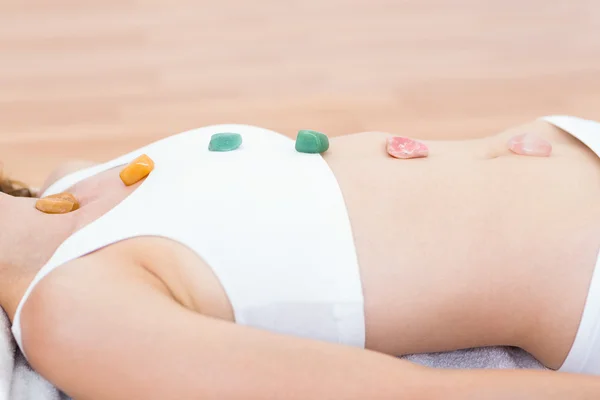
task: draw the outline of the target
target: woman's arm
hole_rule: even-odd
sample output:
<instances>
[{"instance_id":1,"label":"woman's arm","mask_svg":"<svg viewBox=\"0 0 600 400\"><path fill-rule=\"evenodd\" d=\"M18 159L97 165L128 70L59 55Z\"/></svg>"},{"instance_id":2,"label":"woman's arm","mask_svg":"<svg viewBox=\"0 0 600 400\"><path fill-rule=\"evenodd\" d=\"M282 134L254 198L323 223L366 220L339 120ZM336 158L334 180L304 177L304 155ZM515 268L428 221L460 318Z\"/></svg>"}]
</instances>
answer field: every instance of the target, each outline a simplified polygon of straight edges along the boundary
<instances>
[{"instance_id":1,"label":"woman's arm","mask_svg":"<svg viewBox=\"0 0 600 400\"><path fill-rule=\"evenodd\" d=\"M577 400L583 399L591 400L600 398L600 377L569 374L549 371L531 370L438 370L439 377L433 379L438 387L443 388L447 394L438 398L442 399L457 400L556 400L562 399Z\"/></svg>"},{"instance_id":2,"label":"woman's arm","mask_svg":"<svg viewBox=\"0 0 600 400\"><path fill-rule=\"evenodd\" d=\"M270 333L205 317L186 309L174 301L163 284L143 268L136 265L107 263L92 255L55 271L39 284L26 304L23 315L25 350L33 366L46 377L74 398L113 399L296 399L493 399L588 399L600 397L600 382L595 378L554 373L518 372L481 372L431 370L373 352Z\"/></svg>"}]
</instances>

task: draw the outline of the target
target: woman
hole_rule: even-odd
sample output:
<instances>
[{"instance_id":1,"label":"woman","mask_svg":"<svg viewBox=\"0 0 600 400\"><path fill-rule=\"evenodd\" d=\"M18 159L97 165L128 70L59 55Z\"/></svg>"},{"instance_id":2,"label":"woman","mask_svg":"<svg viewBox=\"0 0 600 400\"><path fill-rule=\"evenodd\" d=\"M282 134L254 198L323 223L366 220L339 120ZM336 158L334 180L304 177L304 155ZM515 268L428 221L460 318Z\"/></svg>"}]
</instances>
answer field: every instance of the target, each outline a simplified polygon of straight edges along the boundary
<instances>
[{"instance_id":1,"label":"woman","mask_svg":"<svg viewBox=\"0 0 600 400\"><path fill-rule=\"evenodd\" d=\"M600 234L600 170L595 152L556 125L587 141L591 130L600 135L600 127L588 121L559 117L536 121L478 141L428 142L429 158L397 160L384 153L387 134L371 132L332 139L330 150L322 155L295 153L293 141L263 129L237 125L211 126L168 138L108 163L74 172L63 170L43 195L70 191L82 206L71 214L49 215L35 210L35 199L0 196L0 304L12 320L14 335L33 367L72 397L102 399L157 398L252 399L523 398L532 399L599 398L600 378L551 372L517 371L440 371L421 368L388 355L510 344L525 349L550 368L595 374L600 357L592 333L597 313L593 275ZM510 137L529 132L553 144L551 157L525 157L510 153L506 144ZM121 169L142 153L155 161L155 168L147 179L127 188L119 178ZM225 153L207 151L212 133L237 132L244 138L242 148Z\"/></svg>"}]
</instances>

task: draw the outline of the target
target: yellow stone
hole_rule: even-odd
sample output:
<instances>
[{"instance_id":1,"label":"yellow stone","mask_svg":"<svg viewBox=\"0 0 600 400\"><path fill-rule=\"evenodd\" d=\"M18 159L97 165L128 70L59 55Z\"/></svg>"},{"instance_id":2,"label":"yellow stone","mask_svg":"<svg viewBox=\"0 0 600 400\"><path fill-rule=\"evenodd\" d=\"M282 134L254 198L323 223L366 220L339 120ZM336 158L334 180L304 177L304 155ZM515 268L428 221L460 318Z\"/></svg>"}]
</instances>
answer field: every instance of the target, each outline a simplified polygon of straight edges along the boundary
<instances>
[{"instance_id":1,"label":"yellow stone","mask_svg":"<svg viewBox=\"0 0 600 400\"><path fill-rule=\"evenodd\" d=\"M144 154L134 160L128 165L120 172L120 177L123 182L126 186L130 186L138 182L148 176L154 168L154 164L153 160L149 157Z\"/></svg>"},{"instance_id":2,"label":"yellow stone","mask_svg":"<svg viewBox=\"0 0 600 400\"><path fill-rule=\"evenodd\" d=\"M71 211L74 211L80 208L80 204L73 194L66 192L62 192L64 193L60 193L52 195L47 196L46 198L57 199L61 199L72 202L73 203L73 207Z\"/></svg>"},{"instance_id":3,"label":"yellow stone","mask_svg":"<svg viewBox=\"0 0 600 400\"><path fill-rule=\"evenodd\" d=\"M47 198L38 199L35 206L39 211L50 214L62 214L72 212L75 205L73 202L63 198L55 198L45 197Z\"/></svg>"}]
</instances>

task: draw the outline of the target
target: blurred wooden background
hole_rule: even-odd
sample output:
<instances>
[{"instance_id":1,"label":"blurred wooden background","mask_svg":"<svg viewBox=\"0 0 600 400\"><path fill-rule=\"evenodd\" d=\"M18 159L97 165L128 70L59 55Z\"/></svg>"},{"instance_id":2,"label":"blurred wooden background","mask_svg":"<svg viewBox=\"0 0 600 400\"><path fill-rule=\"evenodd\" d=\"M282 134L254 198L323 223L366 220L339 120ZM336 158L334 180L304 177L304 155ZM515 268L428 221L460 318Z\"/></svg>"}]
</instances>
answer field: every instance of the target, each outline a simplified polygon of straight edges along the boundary
<instances>
[{"instance_id":1,"label":"blurred wooden background","mask_svg":"<svg viewBox=\"0 0 600 400\"><path fill-rule=\"evenodd\" d=\"M230 122L256 124L293 135L298 128L313 128L333 135L366 130L386 130L424 138L461 138L482 136L548 113L569 113L600 120L600 3L596 0L253 0L146 0L8 0L0 2L0 159L11 176L38 184L48 169L68 158L89 158L101 161L169 134L209 124Z\"/></svg>"}]
</instances>

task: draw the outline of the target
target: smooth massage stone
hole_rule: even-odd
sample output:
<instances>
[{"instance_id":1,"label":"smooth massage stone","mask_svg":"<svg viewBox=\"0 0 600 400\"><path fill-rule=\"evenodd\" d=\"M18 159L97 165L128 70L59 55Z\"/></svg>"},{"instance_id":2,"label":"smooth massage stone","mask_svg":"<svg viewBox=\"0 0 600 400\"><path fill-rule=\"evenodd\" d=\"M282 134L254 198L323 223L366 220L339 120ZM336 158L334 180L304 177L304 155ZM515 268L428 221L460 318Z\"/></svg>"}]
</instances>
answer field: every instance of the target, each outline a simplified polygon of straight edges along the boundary
<instances>
[{"instance_id":1,"label":"smooth massage stone","mask_svg":"<svg viewBox=\"0 0 600 400\"><path fill-rule=\"evenodd\" d=\"M236 133L218 133L211 136L211 139L209 145L209 151L220 152L224 152L231 151L235 150L241 146L242 142L242 138L240 134Z\"/></svg>"},{"instance_id":2,"label":"smooth massage stone","mask_svg":"<svg viewBox=\"0 0 600 400\"><path fill-rule=\"evenodd\" d=\"M62 198L55 198L45 197L47 198L37 199L35 207L40 211L49 214L61 214L68 213L73 211L75 205L72 201Z\"/></svg>"},{"instance_id":3,"label":"smooth massage stone","mask_svg":"<svg viewBox=\"0 0 600 400\"><path fill-rule=\"evenodd\" d=\"M48 199L52 198L53 199L61 199L69 201L73 203L73 207L71 211L74 211L80 208L80 205L78 201L73 194L66 192L62 192L64 193L60 193L52 195L45 197Z\"/></svg>"},{"instance_id":4,"label":"smooth massage stone","mask_svg":"<svg viewBox=\"0 0 600 400\"><path fill-rule=\"evenodd\" d=\"M512 137L508 142L508 148L514 153L520 155L528 156L547 157L551 155L552 151L552 146L550 142L536 135L527 133L528 134L523 134Z\"/></svg>"},{"instance_id":5,"label":"smooth massage stone","mask_svg":"<svg viewBox=\"0 0 600 400\"><path fill-rule=\"evenodd\" d=\"M318 132L310 130L300 130L297 136L295 146L296 151L303 153L323 153L329 149L329 139L325 134Z\"/></svg>"},{"instance_id":6,"label":"smooth massage stone","mask_svg":"<svg viewBox=\"0 0 600 400\"><path fill-rule=\"evenodd\" d=\"M386 149L388 154L395 158L402 159L421 158L429 156L429 149L424 143L408 138L395 136L386 138Z\"/></svg>"},{"instance_id":7,"label":"smooth massage stone","mask_svg":"<svg viewBox=\"0 0 600 400\"><path fill-rule=\"evenodd\" d=\"M148 176L154 168L154 164L153 160L149 157L144 154L134 160L128 165L120 172L120 177L123 182L126 186L130 186L138 182Z\"/></svg>"}]
</instances>

